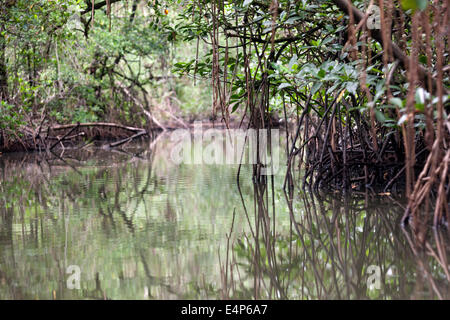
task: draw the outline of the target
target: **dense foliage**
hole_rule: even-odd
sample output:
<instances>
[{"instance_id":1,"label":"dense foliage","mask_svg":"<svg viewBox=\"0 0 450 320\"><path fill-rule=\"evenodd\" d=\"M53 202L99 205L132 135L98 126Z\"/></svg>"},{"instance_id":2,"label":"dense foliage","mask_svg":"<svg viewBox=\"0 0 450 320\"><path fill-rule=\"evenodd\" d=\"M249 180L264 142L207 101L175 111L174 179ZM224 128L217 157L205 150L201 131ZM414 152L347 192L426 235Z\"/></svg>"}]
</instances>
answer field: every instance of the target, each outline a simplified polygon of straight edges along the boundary
<instances>
[{"instance_id":1,"label":"dense foliage","mask_svg":"<svg viewBox=\"0 0 450 320\"><path fill-rule=\"evenodd\" d=\"M289 158L288 169L294 168L293 159L297 159L307 170L303 180L319 187L329 187L346 190L383 187L384 192L395 185L405 189L410 199L405 222L412 216L418 221L427 221L428 214L421 218L419 207L424 206L428 212L430 196L436 203L434 209L434 223L438 224L445 216L450 217L448 202L448 167L450 160L449 144L450 140L448 98L449 79L448 66L448 1L357 1L335 0L297 1L280 0L266 1L245 0L241 1L194 1L184 11L184 20L190 20L181 30L189 32L187 39L201 38L212 46L211 52L203 57L175 65L182 72L211 76L213 87L213 111L221 114L223 121L229 122L229 114L243 108L251 128L275 127L277 113L287 121L296 119L296 130L288 147Z\"/></svg>"},{"instance_id":2,"label":"dense foliage","mask_svg":"<svg viewBox=\"0 0 450 320\"><path fill-rule=\"evenodd\" d=\"M199 92L204 86L195 87L183 79L175 79L170 72L172 61L180 55L191 55L192 48L180 46L171 30L176 18L167 4L142 1L96 1L93 12L91 1L69 0L46 1L42 0L18 1L2 1L1 15L0 64L1 125L5 135L17 134L23 124L35 128L41 125L44 115L53 122L66 123L97 121L117 121L125 124L142 125L146 120L139 103L147 110L163 107L171 113L179 110L180 106L186 104L186 109L193 108L197 112L205 109L204 100L188 101L193 96L205 97ZM185 87L192 88L192 93L187 91ZM137 97L138 102L130 96ZM165 118L169 115L162 113Z\"/></svg>"},{"instance_id":3,"label":"dense foliage","mask_svg":"<svg viewBox=\"0 0 450 320\"><path fill-rule=\"evenodd\" d=\"M374 1L362 0L315 0L311 1L267 0L211 1L103 0L4 0L1 7L0 54L1 137L0 146L4 147L26 134L36 141L42 128L56 122L65 123L108 121L138 126L158 126L164 128L168 120L184 126L179 117L188 114L193 118L212 101L212 119L219 119L229 125L233 113L241 115L252 128L273 127L280 124L279 118L283 118L286 125L294 123L296 127L288 145L288 169L293 168L295 159L306 166L305 182L345 189L359 189L381 185L386 190L395 185L405 189L412 199L408 211L415 213L431 193L436 204L435 223L449 215L448 200L449 127L448 98L448 2L419 0Z\"/></svg>"}]
</instances>

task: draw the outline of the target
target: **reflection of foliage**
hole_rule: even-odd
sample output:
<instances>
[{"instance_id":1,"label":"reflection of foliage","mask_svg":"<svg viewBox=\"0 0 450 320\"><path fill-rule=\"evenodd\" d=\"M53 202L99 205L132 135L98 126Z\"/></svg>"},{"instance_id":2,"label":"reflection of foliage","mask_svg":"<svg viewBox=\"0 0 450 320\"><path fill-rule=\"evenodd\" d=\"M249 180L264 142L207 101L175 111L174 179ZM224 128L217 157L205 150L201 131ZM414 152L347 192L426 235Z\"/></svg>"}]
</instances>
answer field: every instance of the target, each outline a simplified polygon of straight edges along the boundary
<instances>
[{"instance_id":1,"label":"reflection of foliage","mask_svg":"<svg viewBox=\"0 0 450 320\"><path fill-rule=\"evenodd\" d=\"M439 250L445 250L443 245L436 241L438 248L433 250L428 243L428 254L433 257L428 258L410 243L408 235L400 226L399 221L402 211L401 206L393 206L391 200L369 200L350 198L339 199L332 197L322 198L306 191L300 194L300 200L288 201L292 220L291 227L284 230L278 228L274 238L271 226L263 221L269 216L267 211L256 218L255 223L261 226L258 237L241 237L234 243L228 268L241 276L237 279L228 278L222 286L228 297L241 299L250 298L272 299L277 298L302 299L400 299L407 297L424 298L428 297L447 298L449 277L442 273L442 266L446 266L445 253L439 255ZM381 275L381 290L367 288L368 269L371 265L380 267ZM257 202L258 209L264 208L266 204ZM281 214L279 207L276 214Z\"/></svg>"},{"instance_id":2,"label":"reflection of foliage","mask_svg":"<svg viewBox=\"0 0 450 320\"><path fill-rule=\"evenodd\" d=\"M7 239L1 242L0 279L11 279L11 286L0 289L0 298L52 298L53 289L57 298L144 298L145 291L148 298L197 297L195 291L189 288L201 287L203 282L213 280L218 246L221 240L221 231L226 229L229 222L225 214L231 210L231 205L239 201L239 196L229 187L235 180L235 171L215 166L209 166L200 171L195 167L183 166L156 177L152 164L154 153L145 153L131 162L128 155L104 154L100 149L86 161L77 154L67 156L65 160L39 158L34 162L25 161L23 169L9 170L17 166L17 162L9 162L5 157L0 160L0 168L5 168L0 185L0 203L1 217L9 217L11 223L2 225L1 236ZM71 264L79 264L83 273L82 292L67 290L65 268ZM221 179L222 184L215 183L215 173ZM10 176L13 171L16 177Z\"/></svg>"},{"instance_id":3,"label":"reflection of foliage","mask_svg":"<svg viewBox=\"0 0 450 320\"><path fill-rule=\"evenodd\" d=\"M283 176L274 177L274 193L265 181L252 180L249 166L242 168L239 188L242 192L242 199L235 184L237 168L189 165L171 166L167 163L167 143L163 141L162 145L147 152L132 149L134 154L114 153L94 149L66 154L65 159L18 155L19 162L0 157L0 281L7 285L0 287L0 298L66 298L158 298L197 298L342 299L432 297L447 298L448 279L441 266L446 264L446 237L426 244L425 255L409 241L409 232L403 232L398 222L402 208L388 199L340 198L319 196L306 190L286 198L281 188ZM78 264L82 271L82 291L66 290L66 266ZM367 270L370 265L381 266L381 291L367 289Z\"/></svg>"}]
</instances>

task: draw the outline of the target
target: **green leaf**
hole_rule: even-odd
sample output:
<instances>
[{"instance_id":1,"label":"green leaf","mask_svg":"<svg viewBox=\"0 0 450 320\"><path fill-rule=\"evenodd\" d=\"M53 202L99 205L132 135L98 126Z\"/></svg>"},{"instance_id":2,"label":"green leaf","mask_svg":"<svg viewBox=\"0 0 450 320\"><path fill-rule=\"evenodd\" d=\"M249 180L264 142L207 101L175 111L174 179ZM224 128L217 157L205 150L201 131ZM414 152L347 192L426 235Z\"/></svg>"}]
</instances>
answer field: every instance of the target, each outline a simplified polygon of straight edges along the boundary
<instances>
[{"instance_id":1,"label":"green leaf","mask_svg":"<svg viewBox=\"0 0 450 320\"><path fill-rule=\"evenodd\" d=\"M348 82L346 85L346 89L349 93L356 94L356 91L358 87L358 82Z\"/></svg>"},{"instance_id":2,"label":"green leaf","mask_svg":"<svg viewBox=\"0 0 450 320\"><path fill-rule=\"evenodd\" d=\"M278 90L281 90L288 87L291 87L291 84L289 83L283 83L278 86Z\"/></svg>"},{"instance_id":3,"label":"green leaf","mask_svg":"<svg viewBox=\"0 0 450 320\"><path fill-rule=\"evenodd\" d=\"M295 53L292 58L291 58L288 66L289 70L292 70L293 66L298 63L298 57Z\"/></svg>"},{"instance_id":4,"label":"green leaf","mask_svg":"<svg viewBox=\"0 0 450 320\"><path fill-rule=\"evenodd\" d=\"M375 115L377 119L380 123L384 123L386 122L386 118L383 112L379 111L380 110L375 110Z\"/></svg>"},{"instance_id":5,"label":"green leaf","mask_svg":"<svg viewBox=\"0 0 450 320\"><path fill-rule=\"evenodd\" d=\"M232 105L232 109L231 113L234 113L237 109L239 106L239 101L236 101L230 104L231 107Z\"/></svg>"},{"instance_id":6,"label":"green leaf","mask_svg":"<svg viewBox=\"0 0 450 320\"><path fill-rule=\"evenodd\" d=\"M403 101L399 98L392 98L391 100L390 98L390 103L396 106L401 109L403 108Z\"/></svg>"},{"instance_id":7,"label":"green leaf","mask_svg":"<svg viewBox=\"0 0 450 320\"><path fill-rule=\"evenodd\" d=\"M318 71L318 75L320 78L324 78L326 74L326 71L322 69L320 69L319 73Z\"/></svg>"},{"instance_id":8,"label":"green leaf","mask_svg":"<svg viewBox=\"0 0 450 320\"><path fill-rule=\"evenodd\" d=\"M417 5L416 0L401 0L401 3L403 10L410 10L410 9L414 11L417 9Z\"/></svg>"},{"instance_id":9,"label":"green leaf","mask_svg":"<svg viewBox=\"0 0 450 320\"><path fill-rule=\"evenodd\" d=\"M425 102L430 96L430 95L427 91L420 87L416 89L415 95L415 99L416 103L421 104L425 104Z\"/></svg>"},{"instance_id":10,"label":"green leaf","mask_svg":"<svg viewBox=\"0 0 450 320\"><path fill-rule=\"evenodd\" d=\"M420 63L425 64L427 63L427 57L424 55L420 55L419 58Z\"/></svg>"},{"instance_id":11,"label":"green leaf","mask_svg":"<svg viewBox=\"0 0 450 320\"><path fill-rule=\"evenodd\" d=\"M311 90L311 94L313 95L319 90L322 85L322 82L316 82L313 86Z\"/></svg>"},{"instance_id":12,"label":"green leaf","mask_svg":"<svg viewBox=\"0 0 450 320\"><path fill-rule=\"evenodd\" d=\"M425 105L421 103L416 103L415 105L415 109L418 111L423 111L421 112L425 111Z\"/></svg>"},{"instance_id":13,"label":"green leaf","mask_svg":"<svg viewBox=\"0 0 450 320\"><path fill-rule=\"evenodd\" d=\"M405 114L403 115L402 115L397 124L400 125L404 123L407 119L407 115Z\"/></svg>"},{"instance_id":14,"label":"green leaf","mask_svg":"<svg viewBox=\"0 0 450 320\"><path fill-rule=\"evenodd\" d=\"M403 10L412 10L413 12L417 10L418 9L422 11L427 7L427 0L401 0L401 3Z\"/></svg>"},{"instance_id":15,"label":"green leaf","mask_svg":"<svg viewBox=\"0 0 450 320\"><path fill-rule=\"evenodd\" d=\"M295 17L291 17L284 23L287 24L293 24L298 20L301 18L297 16L293 16Z\"/></svg>"},{"instance_id":16,"label":"green leaf","mask_svg":"<svg viewBox=\"0 0 450 320\"><path fill-rule=\"evenodd\" d=\"M427 2L429 1L425 0L416 0L417 5L418 7L421 11L425 10L426 6L427 8Z\"/></svg>"}]
</instances>

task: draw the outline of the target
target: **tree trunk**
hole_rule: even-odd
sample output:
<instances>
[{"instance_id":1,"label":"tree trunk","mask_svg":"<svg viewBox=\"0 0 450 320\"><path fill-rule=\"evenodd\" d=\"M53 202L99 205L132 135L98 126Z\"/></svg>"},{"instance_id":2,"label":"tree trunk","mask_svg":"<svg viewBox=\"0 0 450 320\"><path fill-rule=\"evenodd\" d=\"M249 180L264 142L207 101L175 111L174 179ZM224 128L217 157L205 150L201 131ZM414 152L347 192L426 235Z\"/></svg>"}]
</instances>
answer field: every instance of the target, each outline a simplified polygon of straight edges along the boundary
<instances>
[{"instance_id":1,"label":"tree trunk","mask_svg":"<svg viewBox=\"0 0 450 320\"><path fill-rule=\"evenodd\" d=\"M8 91L7 76L7 72L5 54L5 47L4 36L0 41L0 100L7 100L8 98Z\"/></svg>"},{"instance_id":2,"label":"tree trunk","mask_svg":"<svg viewBox=\"0 0 450 320\"><path fill-rule=\"evenodd\" d=\"M4 31L6 31L5 28L4 23L1 23L0 26L0 100L7 100L8 98L8 85L7 81L8 77L7 75L6 58L6 35L3 34ZM0 13L5 17L6 10L1 10Z\"/></svg>"}]
</instances>

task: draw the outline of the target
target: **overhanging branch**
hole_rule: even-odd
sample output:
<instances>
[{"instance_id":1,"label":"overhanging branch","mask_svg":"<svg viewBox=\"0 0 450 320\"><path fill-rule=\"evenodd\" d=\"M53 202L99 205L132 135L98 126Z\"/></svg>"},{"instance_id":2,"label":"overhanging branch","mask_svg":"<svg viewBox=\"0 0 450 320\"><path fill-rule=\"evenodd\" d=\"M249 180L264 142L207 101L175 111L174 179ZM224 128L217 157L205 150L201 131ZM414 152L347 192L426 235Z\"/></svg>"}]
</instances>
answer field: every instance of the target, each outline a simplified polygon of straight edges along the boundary
<instances>
[{"instance_id":1,"label":"overhanging branch","mask_svg":"<svg viewBox=\"0 0 450 320\"><path fill-rule=\"evenodd\" d=\"M107 5L107 1L101 1L103 2L96 3L94 6L94 10L98 10ZM83 15L91 12L92 10L92 5L89 3L87 8L83 11L80 13ZM120 1L122 0L109 0L110 4L112 4Z\"/></svg>"}]
</instances>

